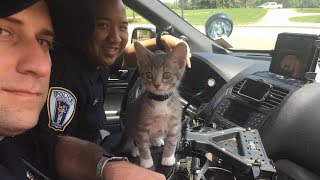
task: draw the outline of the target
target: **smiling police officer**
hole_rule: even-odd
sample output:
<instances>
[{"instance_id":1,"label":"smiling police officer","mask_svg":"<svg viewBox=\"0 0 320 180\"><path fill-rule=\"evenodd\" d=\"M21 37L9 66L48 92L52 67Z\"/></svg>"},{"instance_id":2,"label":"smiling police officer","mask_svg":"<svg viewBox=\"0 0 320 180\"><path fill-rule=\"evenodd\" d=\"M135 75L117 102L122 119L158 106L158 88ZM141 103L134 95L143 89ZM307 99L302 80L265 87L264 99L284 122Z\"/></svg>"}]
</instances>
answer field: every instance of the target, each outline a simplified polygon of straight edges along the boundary
<instances>
[{"instance_id":1,"label":"smiling police officer","mask_svg":"<svg viewBox=\"0 0 320 180\"><path fill-rule=\"evenodd\" d=\"M126 47L128 40L128 24L125 7L121 0L99 0L87 1L69 1L64 6L58 7L52 11L56 20L56 31L58 40L61 40L61 45L56 47L52 53L53 63L49 94L47 100L47 105L41 113L40 119L45 125L58 134L69 135L81 138L92 142L99 143L103 138L100 132L107 128L107 121L103 105L105 96L107 80L108 75L119 69L136 63L136 59L133 44ZM164 36L162 39L168 51L182 41L172 36ZM141 43L152 50L156 48L155 38ZM79 2L83 3L74 8L82 9L75 12L70 12L68 6L73 6ZM91 7L87 9L84 7ZM82 21L78 23L74 22Z\"/></svg>"},{"instance_id":2,"label":"smiling police officer","mask_svg":"<svg viewBox=\"0 0 320 180\"><path fill-rule=\"evenodd\" d=\"M40 110L44 104L47 97L51 64L49 50L54 38L54 33L51 22L46 3L42 0L1 0L0 3L0 178L5 180L18 179L74 179L129 179L133 176L139 179L164 179L164 176L131 164L125 161L120 161L114 162L123 158L115 158L104 154L104 150L95 144L68 136L58 137L48 132L43 131L36 126ZM56 96L66 96L61 93Z\"/></svg>"}]
</instances>

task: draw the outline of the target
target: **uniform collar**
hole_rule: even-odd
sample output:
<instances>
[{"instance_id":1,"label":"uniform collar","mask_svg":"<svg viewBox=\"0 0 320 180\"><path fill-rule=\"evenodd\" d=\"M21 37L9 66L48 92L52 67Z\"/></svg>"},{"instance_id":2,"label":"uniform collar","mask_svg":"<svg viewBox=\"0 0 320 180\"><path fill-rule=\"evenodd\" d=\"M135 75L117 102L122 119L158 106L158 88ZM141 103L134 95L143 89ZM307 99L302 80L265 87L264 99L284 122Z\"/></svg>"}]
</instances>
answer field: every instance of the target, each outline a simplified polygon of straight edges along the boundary
<instances>
[{"instance_id":1,"label":"uniform collar","mask_svg":"<svg viewBox=\"0 0 320 180\"><path fill-rule=\"evenodd\" d=\"M107 79L109 74L109 67L105 66L97 66L93 69L93 73L90 79L91 79L91 80L94 84L97 81L99 81L100 77L104 83Z\"/></svg>"}]
</instances>

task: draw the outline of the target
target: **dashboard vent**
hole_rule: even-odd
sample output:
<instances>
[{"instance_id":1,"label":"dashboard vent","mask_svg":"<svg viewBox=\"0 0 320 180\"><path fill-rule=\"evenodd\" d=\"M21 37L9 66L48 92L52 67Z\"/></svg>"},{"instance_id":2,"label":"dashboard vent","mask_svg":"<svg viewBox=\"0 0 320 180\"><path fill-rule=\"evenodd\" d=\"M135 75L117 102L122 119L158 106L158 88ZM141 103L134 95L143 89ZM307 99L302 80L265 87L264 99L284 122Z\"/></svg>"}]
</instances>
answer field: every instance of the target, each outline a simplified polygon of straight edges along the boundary
<instances>
[{"instance_id":1,"label":"dashboard vent","mask_svg":"<svg viewBox=\"0 0 320 180\"><path fill-rule=\"evenodd\" d=\"M289 92L288 90L275 86L273 86L270 92L263 102L262 103L262 107L267 108L265 109L270 109L277 106L281 104L281 103Z\"/></svg>"},{"instance_id":2,"label":"dashboard vent","mask_svg":"<svg viewBox=\"0 0 320 180\"><path fill-rule=\"evenodd\" d=\"M262 107L266 109L270 109L276 107L281 104L284 99L289 92L289 90L284 89L280 87L276 86L273 85L271 90L268 95L265 99L261 104ZM237 92L239 91L241 87L244 83L246 79L246 78L235 84L235 85L232 89L232 94L243 97Z\"/></svg>"},{"instance_id":3,"label":"dashboard vent","mask_svg":"<svg viewBox=\"0 0 320 180\"><path fill-rule=\"evenodd\" d=\"M242 80L235 85L232 89L232 94L239 95L238 92L239 91L241 87L244 83L246 79L244 79Z\"/></svg>"}]
</instances>

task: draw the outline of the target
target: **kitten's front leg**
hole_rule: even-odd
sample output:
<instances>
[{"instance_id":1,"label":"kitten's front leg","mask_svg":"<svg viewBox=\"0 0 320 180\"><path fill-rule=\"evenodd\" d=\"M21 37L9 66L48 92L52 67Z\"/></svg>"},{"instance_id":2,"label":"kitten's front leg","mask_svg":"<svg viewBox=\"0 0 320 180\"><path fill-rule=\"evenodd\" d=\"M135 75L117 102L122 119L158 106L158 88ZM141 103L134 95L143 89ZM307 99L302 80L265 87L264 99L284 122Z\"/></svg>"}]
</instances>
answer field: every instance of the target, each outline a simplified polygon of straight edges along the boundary
<instances>
[{"instance_id":1,"label":"kitten's front leg","mask_svg":"<svg viewBox=\"0 0 320 180\"><path fill-rule=\"evenodd\" d=\"M179 136L179 131L175 131L177 132L169 132L165 140L164 147L161 164L165 166L171 166L175 164L175 151L177 143Z\"/></svg>"},{"instance_id":2,"label":"kitten's front leg","mask_svg":"<svg viewBox=\"0 0 320 180\"><path fill-rule=\"evenodd\" d=\"M140 166L141 166L145 168L151 168L153 165L153 161L150 150L149 145L149 141L144 141L146 142L137 142L137 146L139 151L140 159Z\"/></svg>"}]
</instances>

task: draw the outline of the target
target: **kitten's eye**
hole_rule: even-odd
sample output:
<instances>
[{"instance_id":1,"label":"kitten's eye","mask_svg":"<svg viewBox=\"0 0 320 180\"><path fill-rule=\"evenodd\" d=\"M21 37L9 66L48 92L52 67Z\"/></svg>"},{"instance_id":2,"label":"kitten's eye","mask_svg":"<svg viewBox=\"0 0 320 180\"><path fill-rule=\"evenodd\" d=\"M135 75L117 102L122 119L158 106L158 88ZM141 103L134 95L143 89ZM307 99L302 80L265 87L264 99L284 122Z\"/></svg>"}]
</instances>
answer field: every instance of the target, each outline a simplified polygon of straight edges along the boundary
<instances>
[{"instance_id":1,"label":"kitten's eye","mask_svg":"<svg viewBox=\"0 0 320 180\"><path fill-rule=\"evenodd\" d=\"M146 78L148 79L152 79L152 73L150 72L146 72L145 75Z\"/></svg>"},{"instance_id":2,"label":"kitten's eye","mask_svg":"<svg viewBox=\"0 0 320 180\"><path fill-rule=\"evenodd\" d=\"M169 79L171 77L171 73L168 72L164 72L163 75L164 80L165 79Z\"/></svg>"}]
</instances>

